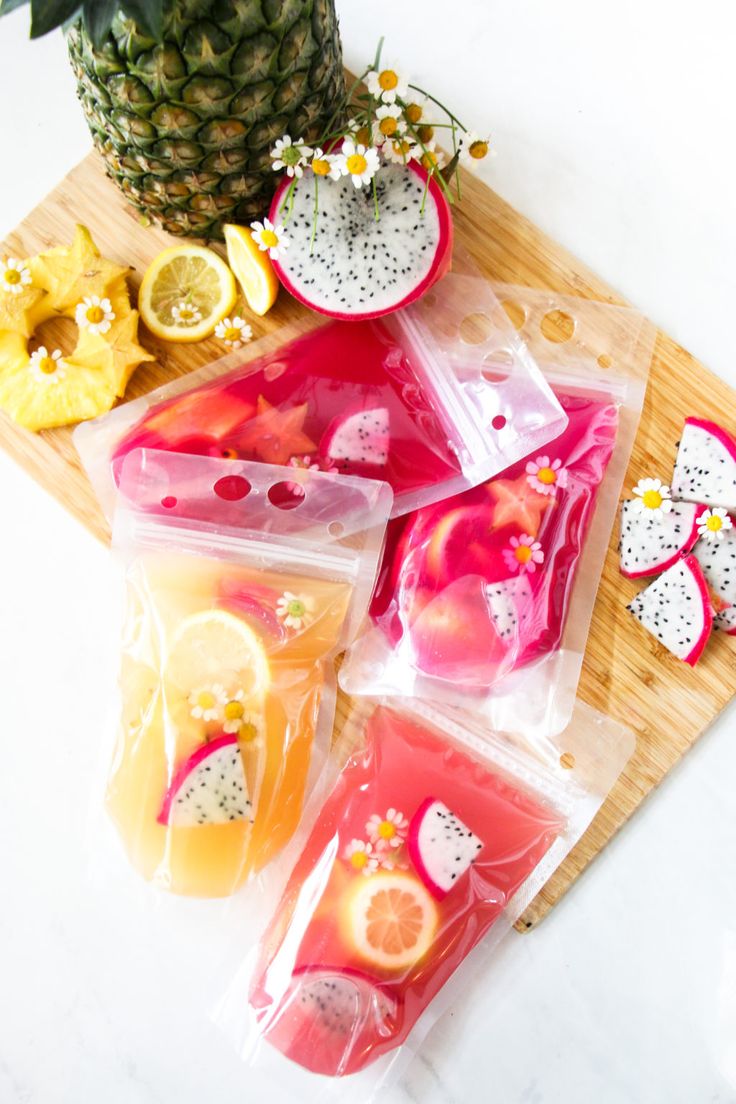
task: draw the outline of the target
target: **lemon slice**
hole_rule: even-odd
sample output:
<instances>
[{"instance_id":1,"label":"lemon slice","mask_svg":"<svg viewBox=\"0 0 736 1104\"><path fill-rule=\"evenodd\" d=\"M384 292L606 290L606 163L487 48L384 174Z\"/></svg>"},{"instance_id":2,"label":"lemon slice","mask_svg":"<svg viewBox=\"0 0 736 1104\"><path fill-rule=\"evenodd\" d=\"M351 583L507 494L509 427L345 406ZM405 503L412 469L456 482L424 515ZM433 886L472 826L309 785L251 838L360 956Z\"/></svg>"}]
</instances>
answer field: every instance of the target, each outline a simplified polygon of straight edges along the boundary
<instances>
[{"instance_id":1,"label":"lemon slice","mask_svg":"<svg viewBox=\"0 0 736 1104\"><path fill-rule=\"evenodd\" d=\"M248 228L232 224L225 224L224 232L229 264L239 281L244 296L250 309L257 315L262 316L274 305L279 289L279 282L267 252L260 250L253 239Z\"/></svg>"},{"instance_id":2,"label":"lemon slice","mask_svg":"<svg viewBox=\"0 0 736 1104\"><path fill-rule=\"evenodd\" d=\"M259 638L243 620L223 610L206 610L187 617L181 622L172 642L163 676L169 686L174 685L184 694L216 684L228 691L240 689L246 701L266 694L271 680L267 658Z\"/></svg>"},{"instance_id":3,"label":"lemon slice","mask_svg":"<svg viewBox=\"0 0 736 1104\"><path fill-rule=\"evenodd\" d=\"M217 325L231 310L237 299L237 288L233 274L217 254L208 248L194 245L182 245L166 249L155 258L145 273L139 292L139 310L145 324L156 336L174 342L194 342L209 336Z\"/></svg>"},{"instance_id":4,"label":"lemon slice","mask_svg":"<svg viewBox=\"0 0 736 1104\"><path fill-rule=\"evenodd\" d=\"M435 903L423 885L412 874L399 871L380 872L356 879L355 888L350 895L347 911L347 938L363 961L386 970L400 970L412 965L427 953L432 943L437 927L438 917Z\"/></svg>"}]
</instances>

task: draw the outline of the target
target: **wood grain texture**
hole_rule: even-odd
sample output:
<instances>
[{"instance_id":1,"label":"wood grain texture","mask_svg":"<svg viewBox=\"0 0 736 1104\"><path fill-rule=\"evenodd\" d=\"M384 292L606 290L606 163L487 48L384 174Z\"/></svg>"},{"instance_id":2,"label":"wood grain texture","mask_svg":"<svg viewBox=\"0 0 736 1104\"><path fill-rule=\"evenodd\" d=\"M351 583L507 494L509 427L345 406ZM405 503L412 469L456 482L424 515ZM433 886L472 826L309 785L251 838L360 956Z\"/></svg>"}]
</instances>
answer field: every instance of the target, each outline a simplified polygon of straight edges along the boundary
<instances>
[{"instance_id":1,"label":"wood grain texture","mask_svg":"<svg viewBox=\"0 0 736 1104\"><path fill-rule=\"evenodd\" d=\"M637 735L637 751L588 832L520 919L517 928L525 931L537 924L727 704L736 688L736 644L732 638L716 634L695 671L675 660L626 613L625 605L640 585L623 579L617 571L614 533L593 618L580 689L585 701L629 725ZM476 179L463 177L463 203L456 210L456 235L491 278L620 304L625 301L604 282ZM0 246L0 253L23 257L71 239L75 222L86 222L102 252L112 260L134 266L130 284L135 289L148 262L171 240L161 231L140 226L136 215L105 176L100 159L90 153ZM685 415L713 416L736 427L736 394L660 331L641 424L626 482L628 488L645 474L668 473ZM69 428L34 435L16 426L0 413L1 446L99 539L109 540L109 532L76 455ZM193 346L163 346L141 326L143 343L157 355L157 362L145 365L134 376L127 395L132 398L206 363L223 353L220 344L209 340ZM315 324L314 318L284 294L266 318L254 320L255 335L273 334L276 341ZM344 722L348 700L340 698L337 727Z\"/></svg>"}]
</instances>

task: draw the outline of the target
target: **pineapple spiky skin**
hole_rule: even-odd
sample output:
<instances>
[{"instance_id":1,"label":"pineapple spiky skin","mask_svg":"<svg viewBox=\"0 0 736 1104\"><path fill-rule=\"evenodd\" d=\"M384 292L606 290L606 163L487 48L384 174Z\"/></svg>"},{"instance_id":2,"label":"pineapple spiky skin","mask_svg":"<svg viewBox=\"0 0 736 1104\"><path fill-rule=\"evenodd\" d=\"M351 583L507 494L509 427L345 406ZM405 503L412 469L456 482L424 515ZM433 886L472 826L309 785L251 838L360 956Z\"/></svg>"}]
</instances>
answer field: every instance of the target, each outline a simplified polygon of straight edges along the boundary
<instances>
[{"instance_id":1,"label":"pineapple spiky skin","mask_svg":"<svg viewBox=\"0 0 736 1104\"><path fill-rule=\"evenodd\" d=\"M270 147L285 132L309 142L319 138L335 114L341 123L345 95L341 48L334 0L169 0L165 7L161 42L144 34L132 20L119 11L104 42L96 49L80 20L66 35L79 95L95 145L105 159L107 171L138 210L176 235L221 239L226 222L248 223L265 213L278 180L271 167Z\"/></svg>"}]
</instances>

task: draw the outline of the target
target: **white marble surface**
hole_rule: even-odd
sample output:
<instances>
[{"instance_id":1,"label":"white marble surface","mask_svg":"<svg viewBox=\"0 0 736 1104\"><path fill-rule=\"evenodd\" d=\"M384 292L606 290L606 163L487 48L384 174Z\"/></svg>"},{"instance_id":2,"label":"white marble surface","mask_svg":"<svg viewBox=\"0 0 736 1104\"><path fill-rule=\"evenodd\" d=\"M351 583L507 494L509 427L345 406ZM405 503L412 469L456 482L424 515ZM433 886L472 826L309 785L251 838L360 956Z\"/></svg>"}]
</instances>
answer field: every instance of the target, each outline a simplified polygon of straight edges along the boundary
<instances>
[{"instance_id":1,"label":"white marble surface","mask_svg":"<svg viewBox=\"0 0 736 1104\"><path fill-rule=\"evenodd\" d=\"M219 937L208 917L196 909L150 917L114 856L101 882L89 882L87 854L98 827L88 814L90 792L100 785L106 699L114 660L112 572L104 550L0 453L0 685L1 701L0 836L4 874L0 906L0 1100L9 1104L193 1104L257 1099L258 1090L204 1014ZM615 5L572 0L518 0L514 5L462 0L451 5L431 0L341 0L347 60L356 68L382 30L390 37L389 50L480 128L490 124L499 150L487 177L500 192L578 254L735 386L732 332L736 227L734 172L736 17L730 0L621 0ZM736 1099L736 739L733 710L719 721L543 926L528 936L510 938L494 966L477 979L461 1009L438 1026L402 1084L384 1096L387 1102L482 1104L732 1104ZM8 230L88 148L59 36L31 46L25 41L25 11L0 22L0 233Z\"/></svg>"}]
</instances>

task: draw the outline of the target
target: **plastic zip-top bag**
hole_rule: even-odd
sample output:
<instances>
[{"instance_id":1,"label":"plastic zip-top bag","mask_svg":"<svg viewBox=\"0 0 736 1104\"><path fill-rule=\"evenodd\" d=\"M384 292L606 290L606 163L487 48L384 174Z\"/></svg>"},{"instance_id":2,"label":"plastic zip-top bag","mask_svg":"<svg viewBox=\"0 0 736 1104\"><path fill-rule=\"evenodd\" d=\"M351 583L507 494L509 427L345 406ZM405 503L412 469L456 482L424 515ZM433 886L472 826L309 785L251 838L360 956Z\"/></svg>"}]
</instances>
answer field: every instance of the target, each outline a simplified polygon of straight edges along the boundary
<instances>
[{"instance_id":1,"label":"plastic zip-top bag","mask_svg":"<svg viewBox=\"0 0 736 1104\"><path fill-rule=\"evenodd\" d=\"M352 647L341 670L340 684L348 693L404 695L432 698L483 711L495 729L519 728L542 738L565 727L572 712L591 615L643 400L655 330L636 310L520 288L497 288L565 412L567 425L554 439L514 460L500 474L466 491L392 522L367 632ZM504 352L499 349L490 360L503 362Z\"/></svg>"},{"instance_id":2,"label":"plastic zip-top bag","mask_svg":"<svg viewBox=\"0 0 736 1104\"><path fill-rule=\"evenodd\" d=\"M564 425L564 414L486 280L474 276L448 275L421 302L387 318L368 322L334 322L287 341L268 338L119 408L106 417L79 427L74 439L103 507L110 517L122 460L130 449L144 447L294 466L384 480L393 488L395 516L431 503L479 483L557 434ZM507 350L503 372L485 379L486 357L501 345ZM482 318L484 337L478 342L475 328Z\"/></svg>"},{"instance_id":3,"label":"plastic zip-top bag","mask_svg":"<svg viewBox=\"0 0 736 1104\"><path fill-rule=\"evenodd\" d=\"M391 503L391 490L385 483L250 463L138 449L128 455L122 468L112 544L126 578L126 603L119 684L120 704L117 738L106 790L106 805L132 866L146 879L173 893L209 897L227 896L281 850L298 824L304 800L329 748L334 714L334 657L351 640L364 615L373 585Z\"/></svg>"},{"instance_id":4,"label":"plastic zip-top bag","mask_svg":"<svg viewBox=\"0 0 736 1104\"><path fill-rule=\"evenodd\" d=\"M433 1024L483 966L489 954L583 833L634 749L632 732L581 704L548 759L533 754L523 740L498 734L461 711L417 703L357 703L343 740L354 748L327 798L306 816L286 886L258 944L248 955L214 1015L247 1062L271 1077L280 1101L349 1099L360 1104L397 1077Z\"/></svg>"}]
</instances>

